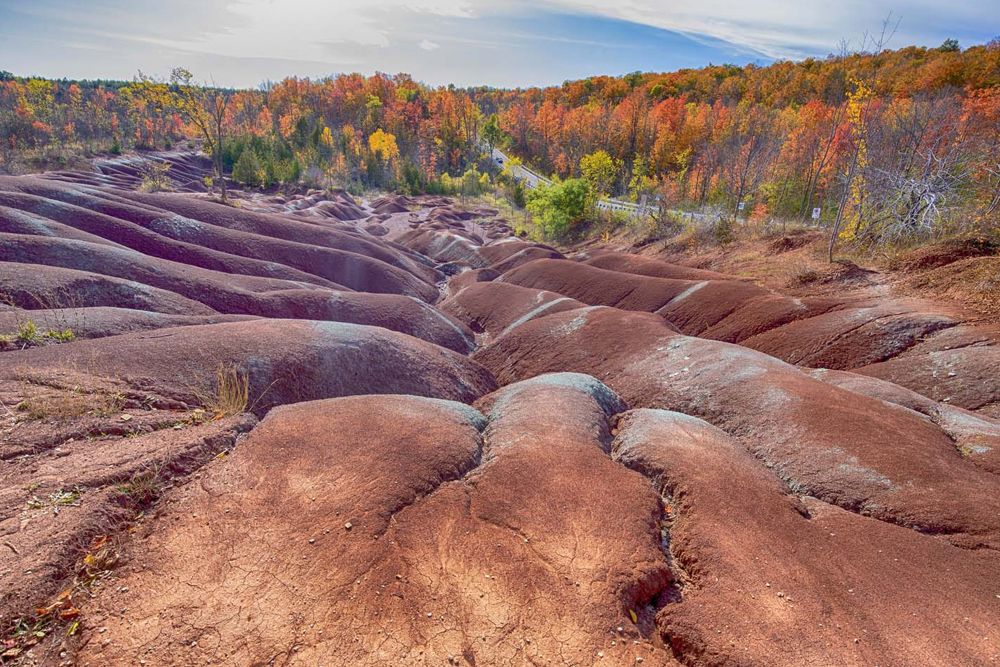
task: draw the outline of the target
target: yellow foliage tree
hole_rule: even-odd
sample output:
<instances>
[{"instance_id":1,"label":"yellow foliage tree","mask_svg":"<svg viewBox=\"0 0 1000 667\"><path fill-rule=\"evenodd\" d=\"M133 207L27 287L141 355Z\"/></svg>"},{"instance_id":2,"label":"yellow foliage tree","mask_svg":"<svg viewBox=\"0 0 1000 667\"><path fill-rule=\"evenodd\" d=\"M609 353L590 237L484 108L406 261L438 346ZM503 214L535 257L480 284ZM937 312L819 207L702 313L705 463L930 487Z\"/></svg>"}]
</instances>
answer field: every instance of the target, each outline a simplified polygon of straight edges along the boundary
<instances>
[{"instance_id":1,"label":"yellow foliage tree","mask_svg":"<svg viewBox=\"0 0 1000 667\"><path fill-rule=\"evenodd\" d=\"M370 150L383 161L389 162L398 157L399 153L396 138L393 134L387 133L379 128L369 136L368 142Z\"/></svg>"},{"instance_id":2,"label":"yellow foliage tree","mask_svg":"<svg viewBox=\"0 0 1000 667\"><path fill-rule=\"evenodd\" d=\"M329 127L323 127L320 139L321 142L324 146L331 147L333 146L333 136L331 131Z\"/></svg>"},{"instance_id":3,"label":"yellow foliage tree","mask_svg":"<svg viewBox=\"0 0 1000 667\"><path fill-rule=\"evenodd\" d=\"M867 131L865 120L865 112L866 106L874 92L861 81L854 80L854 90L848 94L846 114L848 122L855 145L856 155L853 168L855 172L863 172L868 163L868 156L866 139ZM851 181L849 221L840 233L841 239L849 241L855 239L861 227L863 208L863 180L854 177Z\"/></svg>"}]
</instances>

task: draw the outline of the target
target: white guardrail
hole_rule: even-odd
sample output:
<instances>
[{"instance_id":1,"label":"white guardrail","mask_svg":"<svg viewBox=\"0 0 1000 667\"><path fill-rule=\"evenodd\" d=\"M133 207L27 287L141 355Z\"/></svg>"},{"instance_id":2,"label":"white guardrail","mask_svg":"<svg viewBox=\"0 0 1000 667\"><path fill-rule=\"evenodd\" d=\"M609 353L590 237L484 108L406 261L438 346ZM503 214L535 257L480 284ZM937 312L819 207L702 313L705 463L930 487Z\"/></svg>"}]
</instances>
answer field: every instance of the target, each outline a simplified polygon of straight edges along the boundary
<instances>
[{"instance_id":1,"label":"white guardrail","mask_svg":"<svg viewBox=\"0 0 1000 667\"><path fill-rule=\"evenodd\" d=\"M659 210L658 206L640 204L612 198L601 198L596 205L598 209L624 213L632 217L638 217L657 214ZM513 177L523 182L527 187L534 188L540 184L551 185L551 180L522 165L516 165L509 170ZM491 157L496 164L502 168L506 167L510 160L508 156L497 148L493 148Z\"/></svg>"}]
</instances>

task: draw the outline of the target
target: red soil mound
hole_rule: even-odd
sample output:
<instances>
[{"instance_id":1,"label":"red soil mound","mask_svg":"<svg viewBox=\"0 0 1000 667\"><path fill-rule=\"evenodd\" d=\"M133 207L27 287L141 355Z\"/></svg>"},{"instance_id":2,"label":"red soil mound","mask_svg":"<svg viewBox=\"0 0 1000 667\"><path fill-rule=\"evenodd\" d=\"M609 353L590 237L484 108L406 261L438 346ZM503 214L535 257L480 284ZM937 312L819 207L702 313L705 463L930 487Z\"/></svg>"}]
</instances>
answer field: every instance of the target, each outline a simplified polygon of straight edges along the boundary
<instances>
[{"instance_id":1,"label":"red soil mound","mask_svg":"<svg viewBox=\"0 0 1000 667\"><path fill-rule=\"evenodd\" d=\"M961 455L980 467L996 474L1000 474L1000 421L944 402L937 402L907 388L880 379L850 372L819 369L809 372L813 377L860 394L905 407L928 417L952 439Z\"/></svg>"},{"instance_id":2,"label":"red soil mound","mask_svg":"<svg viewBox=\"0 0 1000 667\"><path fill-rule=\"evenodd\" d=\"M956 239L934 244L926 245L911 251L893 261L894 267L905 272L917 272L936 268L968 258L995 255L1000 249L995 242L985 238L973 238Z\"/></svg>"},{"instance_id":3,"label":"red soil mound","mask_svg":"<svg viewBox=\"0 0 1000 667\"><path fill-rule=\"evenodd\" d=\"M406 335L375 327L334 322L266 319L243 322L179 327L0 354L0 377L11 377L19 368L61 369L126 378L141 385L158 387L160 391L198 405L200 394L211 393L219 365L235 367L248 375L251 405L256 413L263 414L273 406L304 400L362 393L407 393L470 401L493 388L493 380L485 370L461 355Z\"/></svg>"},{"instance_id":4,"label":"red soil mound","mask_svg":"<svg viewBox=\"0 0 1000 667\"><path fill-rule=\"evenodd\" d=\"M733 280L737 277L717 272L683 266L635 254L618 252L604 251L584 259L584 263L599 268L652 277L688 280Z\"/></svg>"},{"instance_id":5,"label":"red soil mound","mask_svg":"<svg viewBox=\"0 0 1000 667\"><path fill-rule=\"evenodd\" d=\"M166 177L174 188L190 192L202 192L206 190L202 180L213 171L210 158L190 152L177 151L126 155L98 159L93 161L94 172L66 171L49 172L43 175L47 178L67 182L90 185L109 186L126 189L138 187L141 183L150 164L169 165Z\"/></svg>"},{"instance_id":6,"label":"red soil mound","mask_svg":"<svg viewBox=\"0 0 1000 667\"><path fill-rule=\"evenodd\" d=\"M562 260L537 260L507 272L499 280L521 286L552 291L591 305L603 305L632 310L656 312L685 334L736 342L798 365L844 369L871 367L871 373L940 399L947 398L966 408L992 410L1000 395L996 335L989 340L990 348L922 358L916 365L894 359L914 347L913 359L921 342L960 324L960 315L925 300L909 299L862 300L856 297L823 297L799 299L774 293L742 280L681 280L652 277L597 268L587 264ZM949 357L947 380L932 390L943 355ZM886 359L888 366L871 366Z\"/></svg>"},{"instance_id":7,"label":"red soil mound","mask_svg":"<svg viewBox=\"0 0 1000 667\"><path fill-rule=\"evenodd\" d=\"M460 272L448 279L445 291L445 296L451 296L456 294L464 288L479 282L487 282L492 281L499 277L499 273L492 269L469 269Z\"/></svg>"},{"instance_id":8,"label":"red soil mound","mask_svg":"<svg viewBox=\"0 0 1000 667\"><path fill-rule=\"evenodd\" d=\"M343 222L361 220L367 217L368 213L344 190L323 191L319 190L310 190L304 194L295 194L270 199L263 211L275 211L281 213L291 213L300 219L309 220L321 219Z\"/></svg>"},{"instance_id":9,"label":"red soil mound","mask_svg":"<svg viewBox=\"0 0 1000 667\"><path fill-rule=\"evenodd\" d=\"M87 269L138 281L142 288L149 285L204 304L208 311L282 318L325 319L379 325L415 334L464 352L469 349L471 337L458 325L418 300L395 294L362 294L319 289L304 289L310 285L277 280L226 274L148 257L139 253L80 242L39 237L17 237L8 234L2 255L8 259L35 264L71 266L78 269ZM103 290L110 293L79 301L76 293L69 296L74 300L65 303L40 301L38 305L130 305L119 300L116 284L102 284ZM26 305L35 305L30 298L19 298ZM44 277L51 271L47 266L40 271Z\"/></svg>"},{"instance_id":10,"label":"red soil mound","mask_svg":"<svg viewBox=\"0 0 1000 667\"><path fill-rule=\"evenodd\" d=\"M484 341L493 338L534 318L553 313L584 307L583 303L555 293L525 288L504 283L490 282L477 282L470 285L440 303L439 308L462 322L475 332L485 334Z\"/></svg>"},{"instance_id":11,"label":"red soil mound","mask_svg":"<svg viewBox=\"0 0 1000 667\"><path fill-rule=\"evenodd\" d=\"M388 195L376 199L370 202L371 209L380 215L396 213L401 213L409 211L408 206L410 203L407 197L395 195Z\"/></svg>"},{"instance_id":12,"label":"red soil mound","mask_svg":"<svg viewBox=\"0 0 1000 667\"><path fill-rule=\"evenodd\" d=\"M1000 332L924 300L887 298L878 277L846 264L821 297L794 298L724 274L594 248L570 261L552 247L514 239L495 209L458 207L449 199L388 196L363 205L342 191L270 194L234 191L231 207L194 195L133 192L150 160L170 160L176 186L196 191L207 164L183 153L102 161L95 172L0 179L0 650L26 664L621 665L982 665L1000 662L1000 608L990 582L1000 580L1000 418ZM990 257L969 257L912 274L963 276ZM871 285L861 297L832 291L854 281ZM758 255L794 251L797 236Z\"/></svg>"},{"instance_id":13,"label":"red soil mound","mask_svg":"<svg viewBox=\"0 0 1000 667\"><path fill-rule=\"evenodd\" d=\"M689 281L662 279L631 275L592 267L574 261L541 259L520 266L504 274L499 280L524 287L547 290L568 296L590 305L606 305L630 310L655 311L697 283Z\"/></svg>"},{"instance_id":14,"label":"red soil mound","mask_svg":"<svg viewBox=\"0 0 1000 667\"><path fill-rule=\"evenodd\" d=\"M842 298L824 297L790 298L783 295L771 294L756 299L739 307L727 316L701 333L703 337L729 342L739 343L756 335L764 333L792 322L817 316L846 304Z\"/></svg>"},{"instance_id":15,"label":"red soil mound","mask_svg":"<svg viewBox=\"0 0 1000 667\"><path fill-rule=\"evenodd\" d=\"M855 368L894 357L930 334L957 324L956 320L944 314L914 312L914 308L903 301L873 307L840 309L799 320L743 340L741 344L799 365L843 369Z\"/></svg>"},{"instance_id":16,"label":"red soil mound","mask_svg":"<svg viewBox=\"0 0 1000 667\"><path fill-rule=\"evenodd\" d=\"M677 335L654 315L624 312L604 307L559 313L525 323L474 355L503 383L554 371L581 371L603 379L633 406L672 409L701 417L738 438L746 448L781 477L792 489L853 511L921 531L941 534L957 546L1000 548L1000 479L965 461L947 434L922 416L818 381L792 366L746 348Z\"/></svg>"},{"instance_id":17,"label":"red soil mound","mask_svg":"<svg viewBox=\"0 0 1000 667\"><path fill-rule=\"evenodd\" d=\"M730 280L697 281L657 311L679 330L692 335L702 335L707 330L723 321L739 309L749 306L769 296L764 289L747 282Z\"/></svg>"},{"instance_id":18,"label":"red soil mound","mask_svg":"<svg viewBox=\"0 0 1000 667\"><path fill-rule=\"evenodd\" d=\"M477 253L482 242L470 238L465 234L452 230L435 229L428 227L422 226L399 236L396 240L403 245L440 263L460 263L473 268L484 268L488 263Z\"/></svg>"},{"instance_id":19,"label":"red soil mound","mask_svg":"<svg viewBox=\"0 0 1000 667\"><path fill-rule=\"evenodd\" d=\"M812 232L804 230L797 230L774 238L767 243L767 251L771 254L781 254L802 248L818 241L822 239L824 235L819 232Z\"/></svg>"},{"instance_id":20,"label":"red soil mound","mask_svg":"<svg viewBox=\"0 0 1000 667\"><path fill-rule=\"evenodd\" d=\"M563 255L557 251L540 246L534 246L534 245L523 249L491 265L492 268L502 273L508 271L521 265L539 259L563 259Z\"/></svg>"},{"instance_id":21,"label":"red soil mound","mask_svg":"<svg viewBox=\"0 0 1000 667\"><path fill-rule=\"evenodd\" d=\"M715 324L750 300L766 294L766 290L743 281L698 281L651 277L608 270L566 260L539 260L519 267L502 275L501 280L526 287L544 289L566 295L591 305L605 305L630 310L657 311L683 331L696 334Z\"/></svg>"},{"instance_id":22,"label":"red soil mound","mask_svg":"<svg viewBox=\"0 0 1000 667\"><path fill-rule=\"evenodd\" d=\"M281 235L267 235L276 226L269 216L175 195L128 195L137 201L130 201L121 194L74 188L41 179L24 177L0 179L0 204L23 209L154 256L234 273L285 278L322 284L342 284L353 289L410 294L429 300L433 299L432 271L391 250L357 234L331 230L318 234L301 234L307 241L290 241L297 231L287 219L281 219ZM326 279L317 282L311 276Z\"/></svg>"},{"instance_id":23,"label":"red soil mound","mask_svg":"<svg viewBox=\"0 0 1000 667\"><path fill-rule=\"evenodd\" d=\"M173 292L135 282L84 271L37 264L0 262L0 291L4 302L26 309L110 306L178 315L206 315L216 312L211 307ZM1 250L0 256L7 256Z\"/></svg>"},{"instance_id":24,"label":"red soil mound","mask_svg":"<svg viewBox=\"0 0 1000 667\"><path fill-rule=\"evenodd\" d=\"M499 240L483 246L479 249L479 253L492 268L502 273L528 262L538 259L564 259L563 255L555 249L549 246L525 241L505 235Z\"/></svg>"},{"instance_id":25,"label":"red soil mound","mask_svg":"<svg viewBox=\"0 0 1000 667\"><path fill-rule=\"evenodd\" d=\"M0 625L6 634L19 617L27 622L69 585L75 574L83 582L90 576L80 563L89 553L94 572L113 564L118 552L118 530L148 506L162 490L234 445L238 436L251 428L256 421L249 414L206 423L197 411L178 409L175 402L151 392L137 390L122 383L76 375L65 376L24 370L17 379L5 378L0 385L0 398L4 405L17 406L18 419L0 416L0 534L4 548L0 550ZM72 614L73 604L81 604L86 595L78 589L52 613Z\"/></svg>"},{"instance_id":26,"label":"red soil mound","mask_svg":"<svg viewBox=\"0 0 1000 667\"><path fill-rule=\"evenodd\" d=\"M242 321L256 319L252 316L240 315L172 315L149 311L99 306L93 307L46 309L25 311L19 310L0 312L0 336L15 334L21 325L31 321L41 332L70 330L75 339L98 338L139 331L182 326Z\"/></svg>"},{"instance_id":27,"label":"red soil mound","mask_svg":"<svg viewBox=\"0 0 1000 667\"><path fill-rule=\"evenodd\" d=\"M1000 417L1000 389L997 385L997 379L1000 375L1000 348L994 344L987 346L971 346L919 354L915 351L900 357L858 368L856 372L896 383L918 392L934 400L950 403L967 409L978 410Z\"/></svg>"},{"instance_id":28,"label":"red soil mound","mask_svg":"<svg viewBox=\"0 0 1000 667\"><path fill-rule=\"evenodd\" d=\"M925 665L987 664L996 654L990 638L1000 636L994 592L981 583L1000 574L1000 561L992 555L957 548L935 538L859 516L809 497L799 499L729 435L699 419L660 410L637 410L623 415L614 444L615 459L651 477L670 505L670 553L676 567L685 574L675 603L664 606L657 616L657 626L689 664L846 665L902 664ZM928 591L934 591L935 605L926 605Z\"/></svg>"},{"instance_id":29,"label":"red soil mound","mask_svg":"<svg viewBox=\"0 0 1000 667\"><path fill-rule=\"evenodd\" d=\"M435 664L589 664L604 657L613 664L676 664L658 637L645 636L652 627L646 603L669 585L672 574L660 546L661 503L643 476L614 463L607 454L608 415L622 408L615 395L588 377L561 375L507 388L479 404L483 414L464 405L409 397L357 397L284 407L271 414L224 466L214 466L202 481L175 495L121 582L99 602L110 613L79 658L93 663L120 664L152 659L161 664L188 664L210 659L226 664L254 664L275 658L334 665ZM190 629L180 644L170 628L179 622ZM218 516L210 525L198 517Z\"/></svg>"}]
</instances>

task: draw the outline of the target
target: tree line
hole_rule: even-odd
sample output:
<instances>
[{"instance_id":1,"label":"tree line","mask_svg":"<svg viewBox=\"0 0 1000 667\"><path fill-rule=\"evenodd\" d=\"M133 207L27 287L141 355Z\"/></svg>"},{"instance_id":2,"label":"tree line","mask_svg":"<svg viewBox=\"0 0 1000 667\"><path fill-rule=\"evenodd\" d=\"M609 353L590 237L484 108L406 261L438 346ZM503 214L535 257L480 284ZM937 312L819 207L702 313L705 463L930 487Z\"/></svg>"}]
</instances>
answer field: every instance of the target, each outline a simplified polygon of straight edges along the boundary
<instances>
[{"instance_id":1,"label":"tree line","mask_svg":"<svg viewBox=\"0 0 1000 667\"><path fill-rule=\"evenodd\" d=\"M909 47L895 51L881 50L763 66L712 66L663 74L633 74L621 77L594 77L547 88L471 91L478 106L495 117L499 134L496 141L537 169L565 180L582 178L604 193L637 201L649 196L674 209L713 209L730 218L812 220L817 209L821 220L837 227L837 237L871 245L955 227L996 227L1000 210L1000 40L962 50L953 39L936 48Z\"/></svg>"},{"instance_id":2,"label":"tree line","mask_svg":"<svg viewBox=\"0 0 1000 667\"><path fill-rule=\"evenodd\" d=\"M140 75L130 82L71 82L0 75L0 168L12 169L20 156L56 149L89 151L168 148L184 137L199 137L221 173L250 186L333 183L354 188L391 188L413 193L479 191L489 187L487 149L497 145L557 180L557 190L513 197L555 220L564 232L586 214L586 202L604 195L659 202L663 209L714 209L721 216L754 220L818 218L836 229L836 238L873 244L961 227L995 226L1000 208L1000 40L963 49L950 39L937 48L909 47L894 51L881 49L763 66L716 65L673 72L594 77L547 88L516 89L428 87L403 74L346 74L317 80L290 78L251 90L232 90L196 83L190 73L176 69L166 81ZM552 202L571 202L571 213L552 216Z\"/></svg>"}]
</instances>

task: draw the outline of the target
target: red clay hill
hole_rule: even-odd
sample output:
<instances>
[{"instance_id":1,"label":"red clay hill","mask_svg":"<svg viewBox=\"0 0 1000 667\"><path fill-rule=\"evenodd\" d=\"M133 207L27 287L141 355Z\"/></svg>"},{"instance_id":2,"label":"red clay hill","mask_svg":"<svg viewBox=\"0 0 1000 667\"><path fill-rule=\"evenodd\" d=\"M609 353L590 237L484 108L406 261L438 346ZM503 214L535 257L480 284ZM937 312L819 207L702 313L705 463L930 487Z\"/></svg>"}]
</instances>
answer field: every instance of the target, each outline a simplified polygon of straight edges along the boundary
<instances>
[{"instance_id":1,"label":"red clay hill","mask_svg":"<svg viewBox=\"0 0 1000 667\"><path fill-rule=\"evenodd\" d=\"M0 663L29 665L941 665L1000 665L1000 330L950 302L845 289L797 295L726 273L603 248L573 253L517 238L495 209L462 207L447 198L387 196L365 201L340 191L269 194L234 191L230 204L216 202L202 185L208 164L191 153L99 160L93 170L0 179ZM172 192L145 193L139 186L148 159L171 163Z\"/></svg>"}]
</instances>

